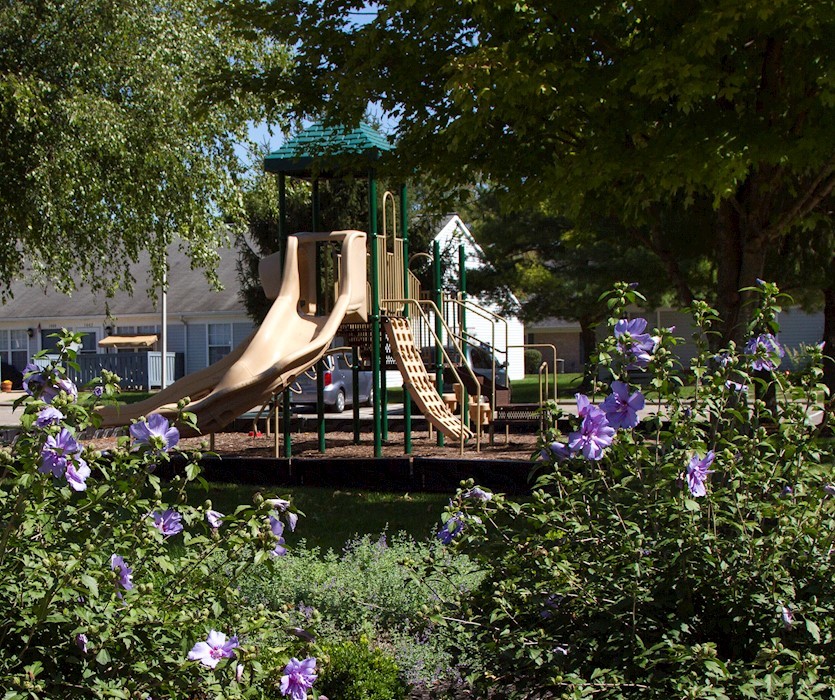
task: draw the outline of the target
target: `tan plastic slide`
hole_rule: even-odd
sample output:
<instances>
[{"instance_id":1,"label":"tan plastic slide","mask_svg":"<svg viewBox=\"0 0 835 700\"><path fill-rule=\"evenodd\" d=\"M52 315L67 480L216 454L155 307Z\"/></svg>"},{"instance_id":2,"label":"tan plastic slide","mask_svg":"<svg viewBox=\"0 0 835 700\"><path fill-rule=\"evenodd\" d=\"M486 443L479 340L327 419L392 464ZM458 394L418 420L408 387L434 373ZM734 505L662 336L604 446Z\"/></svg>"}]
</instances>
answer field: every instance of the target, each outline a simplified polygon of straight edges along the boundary
<instances>
[{"instance_id":1,"label":"tan plastic slide","mask_svg":"<svg viewBox=\"0 0 835 700\"><path fill-rule=\"evenodd\" d=\"M465 440L473 436L472 431L464 425L459 417L452 413L437 391L435 385L429 376L415 344L410 324L408 319L392 317L386 321L385 328L392 348L392 352L399 370L404 380L404 385L425 418L438 430L451 439L460 440L463 434Z\"/></svg>"},{"instance_id":2,"label":"tan plastic slide","mask_svg":"<svg viewBox=\"0 0 835 700\"><path fill-rule=\"evenodd\" d=\"M126 425L132 420L154 412L173 417L177 411L176 402L188 396L191 400L188 409L196 415L198 427L203 434L217 431L242 414L267 402L276 393L284 389L325 354L344 319L366 321L366 233L348 230L323 233L300 233L288 238L283 277L277 284L278 256L274 255L262 260L259 272L267 296L275 300L261 326L229 355L204 370L186 376L143 402L119 407L105 407L102 411L103 427ZM341 242L338 291L333 310L328 316L316 316L315 291L316 287L315 252L316 242Z\"/></svg>"}]
</instances>

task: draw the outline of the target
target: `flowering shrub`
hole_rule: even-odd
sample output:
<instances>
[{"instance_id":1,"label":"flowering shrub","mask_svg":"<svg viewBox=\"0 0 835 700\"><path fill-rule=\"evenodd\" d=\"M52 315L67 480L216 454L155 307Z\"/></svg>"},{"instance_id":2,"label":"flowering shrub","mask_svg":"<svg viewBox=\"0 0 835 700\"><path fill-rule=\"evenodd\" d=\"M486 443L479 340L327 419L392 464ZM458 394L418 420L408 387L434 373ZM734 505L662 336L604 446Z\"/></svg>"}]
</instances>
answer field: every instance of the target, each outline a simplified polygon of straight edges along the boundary
<instances>
[{"instance_id":1,"label":"flowering shrub","mask_svg":"<svg viewBox=\"0 0 835 700\"><path fill-rule=\"evenodd\" d=\"M104 454L84 445L83 431L99 424L93 405L118 391L115 375L107 374L80 393L58 365L42 370L32 365L26 371L27 397L20 400L22 431L13 446L0 452L0 684L4 700L48 698L230 698L281 697L283 671L292 657L306 658L310 640L287 633L288 619L286 612L242 608L236 581L248 571L284 553L281 517L295 525L296 515L286 500L280 508L264 498L226 514L212 510L211 503L188 504L187 485L202 482L197 465L187 462L183 474L166 483L153 473L156 466L168 458L180 435L163 416L151 416L135 424L114 450ZM72 363L78 337L68 334L58 342L65 362ZM308 681L315 661L304 660ZM193 419L183 409L178 420L187 423Z\"/></svg>"},{"instance_id":2,"label":"flowering shrub","mask_svg":"<svg viewBox=\"0 0 835 700\"><path fill-rule=\"evenodd\" d=\"M480 586L462 600L447 599L443 618L460 632L462 647L478 648L485 659L485 684L513 689L512 697L689 698L818 698L835 696L835 564L835 471L832 445L809 420L819 396L823 347L814 346L795 385L778 369L782 354L774 319L781 296L774 284L760 284L761 305L744 346L712 351L707 342L717 314L703 302L692 305L699 351L686 374L671 352L678 341L672 329L656 329L650 336L642 319L624 320L623 310L640 298L628 285L619 285L608 298L611 334L598 348L596 376L611 377L611 395L596 406L580 394L567 436L554 428L543 438L532 498L519 503L497 494L478 498L472 483L465 484L447 509L443 539L476 559L488 573ZM637 420L645 399L636 379L660 395L650 414Z\"/></svg>"}]
</instances>

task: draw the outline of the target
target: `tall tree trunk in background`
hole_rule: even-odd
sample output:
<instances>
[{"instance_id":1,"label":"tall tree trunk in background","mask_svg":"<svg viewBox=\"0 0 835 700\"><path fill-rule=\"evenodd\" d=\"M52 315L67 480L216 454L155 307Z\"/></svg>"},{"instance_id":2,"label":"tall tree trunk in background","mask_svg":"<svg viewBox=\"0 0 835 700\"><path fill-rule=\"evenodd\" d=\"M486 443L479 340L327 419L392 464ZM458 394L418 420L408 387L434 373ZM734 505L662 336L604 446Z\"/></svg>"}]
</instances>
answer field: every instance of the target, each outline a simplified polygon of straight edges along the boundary
<instances>
[{"instance_id":1,"label":"tall tree trunk in background","mask_svg":"<svg viewBox=\"0 0 835 700\"><path fill-rule=\"evenodd\" d=\"M580 387L578 391L581 393L587 393L591 390L594 378L593 371L590 364L589 359L596 346L597 342L595 330L598 320L586 319L579 319L580 326L581 358L584 369L584 376Z\"/></svg>"},{"instance_id":2,"label":"tall tree trunk in background","mask_svg":"<svg viewBox=\"0 0 835 700\"><path fill-rule=\"evenodd\" d=\"M740 347L748 338L748 325L758 302L758 295L753 291L742 291L743 289L756 287L756 281L763 276L769 245L777 244L768 228L774 194L769 185L767 172L752 173L737 192L735 197L724 200L717 211L716 249L717 283L717 306L722 322L722 337L717 341L722 344L732 340Z\"/></svg>"}]
</instances>

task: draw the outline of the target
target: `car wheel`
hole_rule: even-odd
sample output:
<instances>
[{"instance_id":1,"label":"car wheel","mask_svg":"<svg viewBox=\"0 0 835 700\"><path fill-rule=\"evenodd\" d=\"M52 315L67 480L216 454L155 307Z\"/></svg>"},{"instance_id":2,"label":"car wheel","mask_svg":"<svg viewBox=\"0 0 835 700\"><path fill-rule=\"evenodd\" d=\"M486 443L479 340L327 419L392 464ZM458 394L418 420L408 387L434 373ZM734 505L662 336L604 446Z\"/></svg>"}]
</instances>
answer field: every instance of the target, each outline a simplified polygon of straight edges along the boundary
<instances>
[{"instance_id":1,"label":"car wheel","mask_svg":"<svg viewBox=\"0 0 835 700\"><path fill-rule=\"evenodd\" d=\"M364 403L365 406L373 406L374 400L374 393L373 384L369 389L367 398L365 402Z\"/></svg>"},{"instance_id":2,"label":"car wheel","mask_svg":"<svg viewBox=\"0 0 835 700\"><path fill-rule=\"evenodd\" d=\"M333 412L338 413L344 412L346 405L346 403L344 391L340 390L337 394L335 402L333 408Z\"/></svg>"}]
</instances>

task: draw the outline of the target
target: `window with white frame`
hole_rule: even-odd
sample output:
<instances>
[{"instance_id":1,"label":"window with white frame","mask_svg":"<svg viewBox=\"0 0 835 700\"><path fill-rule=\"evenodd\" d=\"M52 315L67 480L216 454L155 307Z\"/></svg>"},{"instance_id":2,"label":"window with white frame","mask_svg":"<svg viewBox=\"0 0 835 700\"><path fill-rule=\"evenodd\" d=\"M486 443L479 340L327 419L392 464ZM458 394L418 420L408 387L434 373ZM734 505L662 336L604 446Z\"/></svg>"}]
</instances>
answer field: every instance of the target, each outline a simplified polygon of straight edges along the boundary
<instances>
[{"instance_id":1,"label":"window with white frame","mask_svg":"<svg viewBox=\"0 0 835 700\"><path fill-rule=\"evenodd\" d=\"M0 331L0 359L20 370L24 369L29 360L29 340L28 331L21 329L5 330Z\"/></svg>"},{"instance_id":2,"label":"window with white frame","mask_svg":"<svg viewBox=\"0 0 835 700\"><path fill-rule=\"evenodd\" d=\"M79 354L94 354L98 352L97 343L99 329L84 327L82 328L70 328L69 331L81 333L81 342L77 345L76 350ZM62 328L48 328L41 330L41 349L46 351L50 354L58 354L58 343L63 332Z\"/></svg>"},{"instance_id":3,"label":"window with white frame","mask_svg":"<svg viewBox=\"0 0 835 700\"><path fill-rule=\"evenodd\" d=\"M232 323L217 323L215 324L208 324L207 328L208 336L208 362L210 365L227 355L232 349Z\"/></svg>"}]
</instances>

